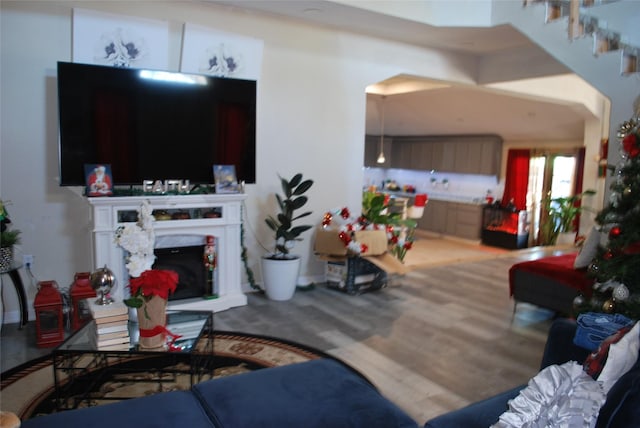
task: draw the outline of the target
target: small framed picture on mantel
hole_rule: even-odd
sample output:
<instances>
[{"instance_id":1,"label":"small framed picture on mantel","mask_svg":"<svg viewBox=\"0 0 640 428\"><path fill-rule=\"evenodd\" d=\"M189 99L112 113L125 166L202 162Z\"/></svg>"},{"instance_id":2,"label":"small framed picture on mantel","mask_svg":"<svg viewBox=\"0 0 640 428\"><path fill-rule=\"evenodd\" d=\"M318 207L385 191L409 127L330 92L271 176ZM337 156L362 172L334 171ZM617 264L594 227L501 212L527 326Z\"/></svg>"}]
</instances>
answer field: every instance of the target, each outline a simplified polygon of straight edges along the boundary
<instances>
[{"instance_id":1,"label":"small framed picture on mantel","mask_svg":"<svg viewBox=\"0 0 640 428\"><path fill-rule=\"evenodd\" d=\"M239 193L239 188L234 165L214 165L213 168L214 178L216 193Z\"/></svg>"},{"instance_id":2,"label":"small framed picture on mantel","mask_svg":"<svg viewBox=\"0 0 640 428\"><path fill-rule=\"evenodd\" d=\"M86 196L91 197L112 196L113 194L111 167L110 164L85 164L84 167L85 172Z\"/></svg>"}]
</instances>

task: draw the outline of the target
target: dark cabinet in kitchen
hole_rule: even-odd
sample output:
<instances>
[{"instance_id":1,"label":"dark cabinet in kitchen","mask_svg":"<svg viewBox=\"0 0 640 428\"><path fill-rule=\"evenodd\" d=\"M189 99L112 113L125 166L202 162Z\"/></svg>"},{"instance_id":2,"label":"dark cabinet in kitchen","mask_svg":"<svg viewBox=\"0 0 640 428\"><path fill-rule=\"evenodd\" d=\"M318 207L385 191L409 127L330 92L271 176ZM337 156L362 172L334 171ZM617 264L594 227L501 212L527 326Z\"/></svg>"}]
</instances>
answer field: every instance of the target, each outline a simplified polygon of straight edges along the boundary
<instances>
[{"instance_id":1,"label":"dark cabinet in kitchen","mask_svg":"<svg viewBox=\"0 0 640 428\"><path fill-rule=\"evenodd\" d=\"M394 137L391 145L391 157L388 166L392 168L429 171L431 170L458 173L492 175L499 176L502 151L502 140L499 136L487 135L483 136L400 137Z\"/></svg>"},{"instance_id":2,"label":"dark cabinet in kitchen","mask_svg":"<svg viewBox=\"0 0 640 428\"><path fill-rule=\"evenodd\" d=\"M418 221L417 228L431 232L473 240L480 240L482 224L482 208L480 205L437 200L430 199L425 207L424 214Z\"/></svg>"},{"instance_id":3,"label":"dark cabinet in kitchen","mask_svg":"<svg viewBox=\"0 0 640 428\"><path fill-rule=\"evenodd\" d=\"M385 162L381 164L377 163L380 152L380 137L368 136L365 138L364 167L390 168L392 156L391 153L392 143L390 138L384 138L383 147L385 158Z\"/></svg>"}]
</instances>

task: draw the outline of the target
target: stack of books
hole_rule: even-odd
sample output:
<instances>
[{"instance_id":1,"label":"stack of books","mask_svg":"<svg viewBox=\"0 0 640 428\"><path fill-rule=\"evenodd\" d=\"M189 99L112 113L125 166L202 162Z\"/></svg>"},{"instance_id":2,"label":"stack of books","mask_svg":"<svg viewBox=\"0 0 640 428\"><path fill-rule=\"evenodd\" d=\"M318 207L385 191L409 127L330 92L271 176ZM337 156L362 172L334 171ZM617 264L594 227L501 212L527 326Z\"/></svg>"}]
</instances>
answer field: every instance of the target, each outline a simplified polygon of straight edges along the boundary
<instances>
[{"instance_id":1,"label":"stack of books","mask_svg":"<svg viewBox=\"0 0 640 428\"><path fill-rule=\"evenodd\" d=\"M102 350L128 350L130 347L130 341L128 325L128 307L122 302L114 302L108 305L99 305L95 303L95 299L86 299L86 304L90 311L95 322L96 330L95 334L92 338L97 349Z\"/></svg>"}]
</instances>

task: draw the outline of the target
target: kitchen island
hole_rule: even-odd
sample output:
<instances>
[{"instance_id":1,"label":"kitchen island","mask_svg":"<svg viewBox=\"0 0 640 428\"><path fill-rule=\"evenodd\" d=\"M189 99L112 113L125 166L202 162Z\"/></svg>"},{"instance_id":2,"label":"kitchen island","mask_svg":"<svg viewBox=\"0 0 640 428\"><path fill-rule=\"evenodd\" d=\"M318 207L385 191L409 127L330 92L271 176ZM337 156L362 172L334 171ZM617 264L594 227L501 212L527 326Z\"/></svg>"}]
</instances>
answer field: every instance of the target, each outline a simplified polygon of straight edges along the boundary
<instances>
[{"instance_id":1,"label":"kitchen island","mask_svg":"<svg viewBox=\"0 0 640 428\"><path fill-rule=\"evenodd\" d=\"M425 207L423 216L417 220L417 229L439 234L457 237L480 242L482 229L482 212L484 204L483 198L448 194L444 193L428 193L428 202ZM412 205L415 194L403 192L385 191L396 199L405 198L409 200L408 205Z\"/></svg>"}]
</instances>

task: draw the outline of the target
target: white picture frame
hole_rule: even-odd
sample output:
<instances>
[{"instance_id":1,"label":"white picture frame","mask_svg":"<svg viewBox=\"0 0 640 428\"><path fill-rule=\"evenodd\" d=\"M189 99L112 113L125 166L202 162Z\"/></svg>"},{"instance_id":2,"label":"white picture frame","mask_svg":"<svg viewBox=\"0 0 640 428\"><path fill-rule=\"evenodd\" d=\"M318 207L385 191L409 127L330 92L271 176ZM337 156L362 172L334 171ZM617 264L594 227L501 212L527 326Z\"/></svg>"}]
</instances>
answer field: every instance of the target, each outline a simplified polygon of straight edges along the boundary
<instances>
[{"instance_id":1,"label":"white picture frame","mask_svg":"<svg viewBox=\"0 0 640 428\"><path fill-rule=\"evenodd\" d=\"M169 65L169 26L167 21L154 20L82 9L73 8L73 50L72 54L73 62L108 66L165 70Z\"/></svg>"},{"instance_id":2,"label":"white picture frame","mask_svg":"<svg viewBox=\"0 0 640 428\"><path fill-rule=\"evenodd\" d=\"M181 66L181 71L187 73L205 74L211 76L252 80L258 81L261 71L264 42L261 40L220 31L186 22L184 31Z\"/></svg>"},{"instance_id":3,"label":"white picture frame","mask_svg":"<svg viewBox=\"0 0 640 428\"><path fill-rule=\"evenodd\" d=\"M237 179L234 165L214 165L213 169L215 188L216 193L239 193L239 187Z\"/></svg>"}]
</instances>

